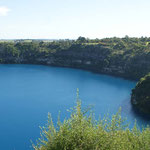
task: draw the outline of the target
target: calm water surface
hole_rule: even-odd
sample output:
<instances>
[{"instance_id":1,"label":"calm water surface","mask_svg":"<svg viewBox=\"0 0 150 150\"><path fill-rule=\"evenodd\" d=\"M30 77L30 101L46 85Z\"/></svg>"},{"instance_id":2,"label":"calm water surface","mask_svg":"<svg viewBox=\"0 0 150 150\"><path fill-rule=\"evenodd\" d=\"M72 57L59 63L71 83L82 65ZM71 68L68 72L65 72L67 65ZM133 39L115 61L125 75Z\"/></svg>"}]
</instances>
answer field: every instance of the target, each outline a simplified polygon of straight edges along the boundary
<instances>
[{"instance_id":1,"label":"calm water surface","mask_svg":"<svg viewBox=\"0 0 150 150\"><path fill-rule=\"evenodd\" d=\"M130 122L132 127L136 118L137 124L141 127L146 125L150 123L135 115L132 110L130 103L130 96L131 90L135 85L137 83L126 80L119 78L112 77L104 75L100 75L85 71L73 69L63 68L57 68L44 66L26 65L0 65L0 150L31 150L31 140L34 142L40 135L40 131L39 126L45 125L47 118L48 111L50 112L53 118L54 122L56 122L58 113L60 110L62 119L69 116L69 114L66 110L71 107L75 105L76 99L76 89L79 88L80 92L80 97L82 100L83 106L86 106L90 104L94 105L94 111L96 115L97 119L99 115L103 117L105 113L114 114L118 111L119 107L122 107L122 116L127 117L127 122Z\"/></svg>"}]
</instances>

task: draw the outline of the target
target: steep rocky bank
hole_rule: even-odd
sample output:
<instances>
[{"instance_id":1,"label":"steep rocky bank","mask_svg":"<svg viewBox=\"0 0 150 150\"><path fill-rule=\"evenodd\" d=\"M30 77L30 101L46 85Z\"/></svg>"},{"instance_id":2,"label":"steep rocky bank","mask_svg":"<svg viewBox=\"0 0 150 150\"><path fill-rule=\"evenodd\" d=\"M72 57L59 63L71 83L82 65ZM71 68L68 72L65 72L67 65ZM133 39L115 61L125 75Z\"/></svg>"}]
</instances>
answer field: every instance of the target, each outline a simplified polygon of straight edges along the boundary
<instances>
[{"instance_id":1,"label":"steep rocky bank","mask_svg":"<svg viewBox=\"0 0 150 150\"><path fill-rule=\"evenodd\" d=\"M149 72L150 72L150 53L148 54L137 55L136 57L132 57L128 56L125 59L123 55L119 55L117 54L112 56L111 57L112 53L111 49L104 47L100 45L98 45L94 47L92 46L83 46L85 47L80 46L72 47L66 50L57 51L53 53L43 54L39 53L41 54L36 55L31 53L27 57L24 53L18 57L14 56L5 56L1 62L5 64L9 63L26 64L38 64L54 66L65 67L78 68L100 73L126 78L126 79L137 80L139 79Z\"/></svg>"},{"instance_id":2,"label":"steep rocky bank","mask_svg":"<svg viewBox=\"0 0 150 150\"><path fill-rule=\"evenodd\" d=\"M136 110L140 112L142 114L150 114L150 72L149 74L142 78L140 80L137 84L135 88L132 91L131 100L132 104Z\"/></svg>"}]
</instances>

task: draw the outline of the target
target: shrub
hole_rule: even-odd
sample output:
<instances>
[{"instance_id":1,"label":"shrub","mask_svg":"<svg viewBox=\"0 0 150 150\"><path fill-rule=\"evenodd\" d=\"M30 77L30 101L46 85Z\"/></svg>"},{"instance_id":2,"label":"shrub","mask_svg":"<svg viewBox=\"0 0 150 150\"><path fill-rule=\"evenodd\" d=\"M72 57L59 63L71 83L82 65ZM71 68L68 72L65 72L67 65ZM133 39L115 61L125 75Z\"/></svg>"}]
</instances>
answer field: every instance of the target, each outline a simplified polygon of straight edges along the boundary
<instances>
[{"instance_id":1,"label":"shrub","mask_svg":"<svg viewBox=\"0 0 150 150\"><path fill-rule=\"evenodd\" d=\"M121 118L120 111L115 115L113 115L111 120L106 117L105 118L98 121L95 120L93 115L91 112L88 116L87 111L83 111L81 108L81 102L78 98L77 100L77 104L72 110L71 108L71 113L70 118L66 120L66 118L62 123L59 118L56 126L54 126L52 119L50 115L48 115L48 123L46 127L41 128L41 138L38 140L37 145L33 145L34 150L150 150L150 128L148 127L144 129L141 132L138 128L137 130L136 124L130 131L129 128L125 125L124 124L124 120Z\"/></svg>"}]
</instances>

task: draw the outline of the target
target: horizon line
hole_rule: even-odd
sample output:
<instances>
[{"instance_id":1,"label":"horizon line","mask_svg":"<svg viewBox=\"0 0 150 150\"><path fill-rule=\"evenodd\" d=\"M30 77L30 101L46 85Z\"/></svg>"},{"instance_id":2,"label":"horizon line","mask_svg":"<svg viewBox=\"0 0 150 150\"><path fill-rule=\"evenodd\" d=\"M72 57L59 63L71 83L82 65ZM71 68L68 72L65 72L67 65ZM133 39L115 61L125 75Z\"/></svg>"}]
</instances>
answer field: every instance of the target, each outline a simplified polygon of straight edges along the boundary
<instances>
[{"instance_id":1,"label":"horizon line","mask_svg":"<svg viewBox=\"0 0 150 150\"><path fill-rule=\"evenodd\" d=\"M79 38L80 37L84 37L84 38L92 40L93 39L99 39L114 38L121 38L119 39L127 37L132 38L150 38L150 36L139 36L141 37L137 36L130 36L126 35L121 37L115 36L106 37L100 38L91 38L83 36L79 36L78 38L0 38L0 41L4 40L8 41L6 40L75 40Z\"/></svg>"}]
</instances>

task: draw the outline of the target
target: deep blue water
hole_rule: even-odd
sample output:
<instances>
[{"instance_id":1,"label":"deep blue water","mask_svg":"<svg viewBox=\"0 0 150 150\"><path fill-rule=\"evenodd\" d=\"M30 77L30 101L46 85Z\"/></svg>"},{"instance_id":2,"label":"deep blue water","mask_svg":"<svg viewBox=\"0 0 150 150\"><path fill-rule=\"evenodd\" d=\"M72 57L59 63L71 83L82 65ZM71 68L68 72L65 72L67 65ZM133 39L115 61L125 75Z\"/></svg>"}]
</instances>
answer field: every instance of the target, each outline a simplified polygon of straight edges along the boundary
<instances>
[{"instance_id":1,"label":"deep blue water","mask_svg":"<svg viewBox=\"0 0 150 150\"><path fill-rule=\"evenodd\" d=\"M27 65L0 65L0 150L31 150L31 140L34 142L40 135L40 131L39 126L45 125L47 118L48 111L50 112L53 118L54 122L56 122L59 111L61 112L61 118L63 119L69 116L69 112L65 111L69 108L74 106L76 102L76 91L79 87L80 95L80 99L82 100L83 106L87 106L90 104L94 105L94 111L97 119L99 115L103 117L105 113L114 114L118 111L119 107L122 107L122 116L127 118L127 122L130 122L132 127L136 118L137 124L141 127L146 125L150 123L145 121L141 118L137 116L133 113L132 108L130 102L130 97L131 89L135 86L135 82L109 76L96 74L89 72L80 70L65 68L59 68L43 66Z\"/></svg>"}]
</instances>

